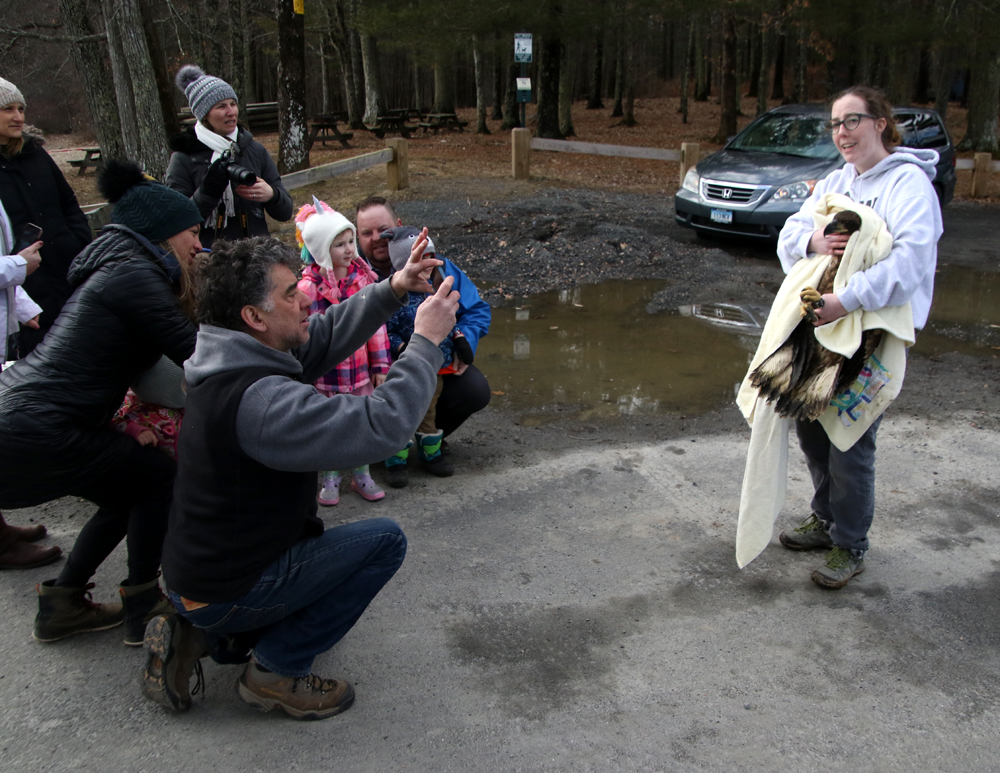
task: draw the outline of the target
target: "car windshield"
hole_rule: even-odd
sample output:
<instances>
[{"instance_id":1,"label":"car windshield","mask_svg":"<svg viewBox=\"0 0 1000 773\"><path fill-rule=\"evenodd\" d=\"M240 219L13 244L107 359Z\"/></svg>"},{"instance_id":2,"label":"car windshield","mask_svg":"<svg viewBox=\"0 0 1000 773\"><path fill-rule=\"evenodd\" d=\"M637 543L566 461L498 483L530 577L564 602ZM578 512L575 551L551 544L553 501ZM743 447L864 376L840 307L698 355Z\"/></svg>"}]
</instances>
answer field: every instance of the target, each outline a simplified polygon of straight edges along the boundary
<instances>
[{"instance_id":1,"label":"car windshield","mask_svg":"<svg viewBox=\"0 0 1000 773\"><path fill-rule=\"evenodd\" d=\"M826 116L818 114L809 115L793 114L778 114L766 116L755 122L733 139L727 148L743 151L764 152L818 159L836 159L839 154L825 125Z\"/></svg>"}]
</instances>

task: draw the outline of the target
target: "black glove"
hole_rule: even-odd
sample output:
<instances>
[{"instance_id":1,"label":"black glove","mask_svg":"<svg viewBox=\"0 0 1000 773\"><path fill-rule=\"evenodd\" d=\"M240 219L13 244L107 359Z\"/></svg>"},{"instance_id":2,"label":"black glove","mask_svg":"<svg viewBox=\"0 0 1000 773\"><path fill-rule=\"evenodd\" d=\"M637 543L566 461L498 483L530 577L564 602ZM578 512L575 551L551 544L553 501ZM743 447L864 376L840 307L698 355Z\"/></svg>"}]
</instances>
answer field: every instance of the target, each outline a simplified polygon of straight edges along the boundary
<instances>
[{"instance_id":1,"label":"black glove","mask_svg":"<svg viewBox=\"0 0 1000 773\"><path fill-rule=\"evenodd\" d=\"M229 183L229 179L226 168L228 162L220 158L211 164L200 187L203 194L208 197L214 199L220 199Z\"/></svg>"},{"instance_id":2,"label":"black glove","mask_svg":"<svg viewBox=\"0 0 1000 773\"><path fill-rule=\"evenodd\" d=\"M467 365L471 365L474 360L474 353L471 346L464 335L454 336L453 343L455 353L460 360Z\"/></svg>"}]
</instances>

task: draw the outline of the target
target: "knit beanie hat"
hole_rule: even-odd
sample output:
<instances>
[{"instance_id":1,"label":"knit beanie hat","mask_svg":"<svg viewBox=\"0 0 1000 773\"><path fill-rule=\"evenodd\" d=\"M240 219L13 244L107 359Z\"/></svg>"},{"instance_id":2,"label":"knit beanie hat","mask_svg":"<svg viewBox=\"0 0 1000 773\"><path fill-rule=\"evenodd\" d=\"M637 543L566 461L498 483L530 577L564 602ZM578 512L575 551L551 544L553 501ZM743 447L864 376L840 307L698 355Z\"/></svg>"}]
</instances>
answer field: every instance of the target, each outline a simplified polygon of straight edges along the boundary
<instances>
[{"instance_id":1,"label":"knit beanie hat","mask_svg":"<svg viewBox=\"0 0 1000 773\"><path fill-rule=\"evenodd\" d=\"M314 197L314 204L303 206L296 217L297 239L304 248L303 257L306 262L314 262L329 271L333 268L330 252L330 247L336 237L348 229L355 238L355 255L357 255L356 233L355 226L345 216Z\"/></svg>"},{"instance_id":2,"label":"knit beanie hat","mask_svg":"<svg viewBox=\"0 0 1000 773\"><path fill-rule=\"evenodd\" d=\"M194 65L185 65L176 73L175 82L178 88L183 91L193 114L200 122L208 114L213 106L226 99L238 100L235 92L231 86L223 80L214 76L207 75L198 67Z\"/></svg>"},{"instance_id":3,"label":"knit beanie hat","mask_svg":"<svg viewBox=\"0 0 1000 773\"><path fill-rule=\"evenodd\" d=\"M197 206L186 196L145 175L139 165L133 161L120 161L111 159L106 163L98 178L98 188L108 201L115 204L112 214L112 222L126 226L155 244L159 243L195 225L200 225L203 219Z\"/></svg>"},{"instance_id":4,"label":"knit beanie hat","mask_svg":"<svg viewBox=\"0 0 1000 773\"><path fill-rule=\"evenodd\" d=\"M4 78L0 77L0 108L16 103L25 104L24 97L18 88L12 83Z\"/></svg>"},{"instance_id":5,"label":"knit beanie hat","mask_svg":"<svg viewBox=\"0 0 1000 773\"><path fill-rule=\"evenodd\" d=\"M395 271L403 270L410 257L412 247L422 230L411 226L400 226L381 233L379 238L389 238L388 246L391 263ZM433 256L436 251L433 241L429 238L423 254Z\"/></svg>"}]
</instances>

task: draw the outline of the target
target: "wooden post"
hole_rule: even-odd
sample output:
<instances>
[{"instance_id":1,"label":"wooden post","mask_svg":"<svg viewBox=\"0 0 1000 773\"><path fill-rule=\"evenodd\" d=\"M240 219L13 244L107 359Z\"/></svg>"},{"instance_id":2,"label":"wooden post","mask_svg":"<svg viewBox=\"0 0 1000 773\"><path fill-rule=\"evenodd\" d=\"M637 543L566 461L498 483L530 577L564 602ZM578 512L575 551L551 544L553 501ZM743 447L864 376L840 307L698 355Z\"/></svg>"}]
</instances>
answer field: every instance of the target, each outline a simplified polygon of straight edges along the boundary
<instances>
[{"instance_id":1,"label":"wooden post","mask_svg":"<svg viewBox=\"0 0 1000 773\"><path fill-rule=\"evenodd\" d=\"M679 173L679 184L682 185L688 171L696 165L700 157L700 147L699 143L687 142L683 142L681 146L681 157Z\"/></svg>"},{"instance_id":2,"label":"wooden post","mask_svg":"<svg viewBox=\"0 0 1000 773\"><path fill-rule=\"evenodd\" d=\"M394 191L408 188L408 158L407 141L402 138L392 138L386 140L386 146L393 150L393 160L386 164L387 178L387 188Z\"/></svg>"},{"instance_id":3,"label":"wooden post","mask_svg":"<svg viewBox=\"0 0 1000 773\"><path fill-rule=\"evenodd\" d=\"M512 130L512 175L515 180L527 180L530 176L530 130L526 128L516 128Z\"/></svg>"},{"instance_id":4,"label":"wooden post","mask_svg":"<svg viewBox=\"0 0 1000 773\"><path fill-rule=\"evenodd\" d=\"M970 197L983 197L987 195L987 191L991 170L991 165L992 157L990 153L976 153L974 156L974 166L972 174L970 193Z\"/></svg>"}]
</instances>

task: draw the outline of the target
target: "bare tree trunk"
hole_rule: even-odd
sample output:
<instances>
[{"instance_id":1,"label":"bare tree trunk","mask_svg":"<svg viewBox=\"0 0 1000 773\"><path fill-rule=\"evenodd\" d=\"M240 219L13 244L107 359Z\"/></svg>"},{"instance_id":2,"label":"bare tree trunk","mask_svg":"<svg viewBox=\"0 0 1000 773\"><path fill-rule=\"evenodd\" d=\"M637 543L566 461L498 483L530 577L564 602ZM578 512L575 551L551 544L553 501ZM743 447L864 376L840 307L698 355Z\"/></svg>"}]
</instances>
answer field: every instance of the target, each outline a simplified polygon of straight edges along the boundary
<instances>
[{"instance_id":1,"label":"bare tree trunk","mask_svg":"<svg viewBox=\"0 0 1000 773\"><path fill-rule=\"evenodd\" d=\"M943 47L932 54L932 86L935 98L934 108L939 114L943 120L946 118L950 93L950 80L948 66L949 62L948 51Z\"/></svg>"},{"instance_id":2,"label":"bare tree trunk","mask_svg":"<svg viewBox=\"0 0 1000 773\"><path fill-rule=\"evenodd\" d=\"M538 94L536 137L554 139L564 139L559 129L559 85L561 40L557 33L551 32L542 36L539 53Z\"/></svg>"},{"instance_id":3,"label":"bare tree trunk","mask_svg":"<svg viewBox=\"0 0 1000 773\"><path fill-rule=\"evenodd\" d=\"M126 156L113 80L105 59L106 45L105 41L94 40L75 44L71 46L75 63L82 79L88 108L104 158L122 158ZM67 34L78 38L95 34L95 29L91 21L92 17L85 0L60 0L60 9Z\"/></svg>"},{"instance_id":4,"label":"bare tree trunk","mask_svg":"<svg viewBox=\"0 0 1000 773\"><path fill-rule=\"evenodd\" d=\"M722 37L722 61L720 71L720 100L721 108L719 129L712 141L721 144L727 142L729 137L735 135L737 130L737 109L738 105L736 75L736 44L735 21L732 11L723 12Z\"/></svg>"},{"instance_id":5,"label":"bare tree trunk","mask_svg":"<svg viewBox=\"0 0 1000 773\"><path fill-rule=\"evenodd\" d=\"M711 90L711 80L709 76L709 68L708 64L709 54L706 50L707 37L700 19L696 16L693 22L695 26L695 46L694 51L695 73L695 101L703 102L708 100Z\"/></svg>"},{"instance_id":6,"label":"bare tree trunk","mask_svg":"<svg viewBox=\"0 0 1000 773\"><path fill-rule=\"evenodd\" d=\"M241 48L242 80L243 92L237 91L237 95L247 103L260 101L254 67L254 59L251 34L250 0L238 0L239 18L239 44Z\"/></svg>"},{"instance_id":7,"label":"bare tree trunk","mask_svg":"<svg viewBox=\"0 0 1000 773\"><path fill-rule=\"evenodd\" d=\"M481 41L478 35L473 35L472 41L473 45L477 116L477 134L491 134L487 125L487 116L488 108L486 96L486 69L484 65Z\"/></svg>"},{"instance_id":8,"label":"bare tree trunk","mask_svg":"<svg viewBox=\"0 0 1000 773\"><path fill-rule=\"evenodd\" d=\"M620 27L616 33L616 52L614 90L614 99L611 117L622 117L624 114L622 103L624 89L625 59L624 50L625 46L624 35Z\"/></svg>"},{"instance_id":9,"label":"bare tree trunk","mask_svg":"<svg viewBox=\"0 0 1000 773\"><path fill-rule=\"evenodd\" d=\"M344 0L347 4L347 30L350 53L351 68L353 75L354 90L351 97L354 101L358 118L356 124L352 118L351 128L363 128L364 125L362 121L365 110L364 96L365 92L365 73L360 34L354 26L354 21L357 17L358 0Z\"/></svg>"},{"instance_id":10,"label":"bare tree trunk","mask_svg":"<svg viewBox=\"0 0 1000 773\"><path fill-rule=\"evenodd\" d=\"M365 85L365 103L364 122L370 124L374 123L379 115L385 114L385 108L379 68L379 61L376 40L371 34L361 34L361 47Z\"/></svg>"},{"instance_id":11,"label":"bare tree trunk","mask_svg":"<svg viewBox=\"0 0 1000 773\"><path fill-rule=\"evenodd\" d=\"M768 19L761 26L761 65L759 73L759 80L757 90L757 100L756 113L759 116L768 110L767 100L770 68L773 54L773 42L774 36Z\"/></svg>"},{"instance_id":12,"label":"bare tree trunk","mask_svg":"<svg viewBox=\"0 0 1000 773\"><path fill-rule=\"evenodd\" d=\"M688 123L688 93L690 89L691 69L694 44L695 24L692 20L688 25L688 32L686 42L684 49L681 82L681 89L679 111L682 117L682 123Z\"/></svg>"},{"instance_id":13,"label":"bare tree trunk","mask_svg":"<svg viewBox=\"0 0 1000 773\"><path fill-rule=\"evenodd\" d=\"M559 129L561 134L566 137L575 136L572 115L573 80L568 55L568 47L564 43L560 47L560 65L558 106L559 116Z\"/></svg>"},{"instance_id":14,"label":"bare tree trunk","mask_svg":"<svg viewBox=\"0 0 1000 773\"><path fill-rule=\"evenodd\" d=\"M503 107L504 83L504 56L502 56L500 47L501 41L500 34L498 31L495 35L494 47L492 64L493 82L493 101L491 117L494 120L501 120L504 118Z\"/></svg>"},{"instance_id":15,"label":"bare tree trunk","mask_svg":"<svg viewBox=\"0 0 1000 773\"><path fill-rule=\"evenodd\" d=\"M105 15L113 70L127 155L141 164L148 174L160 178L166 170L167 158L166 136L156 83L142 26L141 14L136 0L105 0Z\"/></svg>"},{"instance_id":16,"label":"bare tree trunk","mask_svg":"<svg viewBox=\"0 0 1000 773\"><path fill-rule=\"evenodd\" d=\"M785 98L784 87L784 79L786 36L780 33L777 35L775 57L775 66L771 99L782 100Z\"/></svg>"},{"instance_id":17,"label":"bare tree trunk","mask_svg":"<svg viewBox=\"0 0 1000 773\"><path fill-rule=\"evenodd\" d=\"M359 90L355 81L352 60L351 30L348 28L344 4L339 0L331 0L328 5L329 31L331 41L336 53L344 86L344 95L348 116L348 122L351 128L357 129L362 127L362 113L358 98Z\"/></svg>"},{"instance_id":18,"label":"bare tree trunk","mask_svg":"<svg viewBox=\"0 0 1000 773\"><path fill-rule=\"evenodd\" d=\"M279 130L278 167L279 173L286 174L308 168L310 164L305 96L305 43L304 14L297 13L294 0L278 0L278 65L277 69Z\"/></svg>"},{"instance_id":19,"label":"bare tree trunk","mask_svg":"<svg viewBox=\"0 0 1000 773\"><path fill-rule=\"evenodd\" d=\"M516 79L518 75L519 65L511 60L508 65L504 103L504 117L500 129L508 131L519 126L519 113L516 98Z\"/></svg>"},{"instance_id":20,"label":"bare tree trunk","mask_svg":"<svg viewBox=\"0 0 1000 773\"><path fill-rule=\"evenodd\" d=\"M969 86L969 107L966 136L958 146L958 150L969 150L996 154L998 150L997 124L1000 89L1000 49L991 44L990 38L985 36L977 41L975 51L972 58L971 79Z\"/></svg>"},{"instance_id":21,"label":"bare tree trunk","mask_svg":"<svg viewBox=\"0 0 1000 773\"><path fill-rule=\"evenodd\" d=\"M149 0L140 0L140 9L142 22L156 84L158 101L160 105L165 132L169 137L181 131L181 126L175 106L174 99L175 88L172 79L166 70L166 63L162 43L154 22Z\"/></svg>"},{"instance_id":22,"label":"bare tree trunk","mask_svg":"<svg viewBox=\"0 0 1000 773\"><path fill-rule=\"evenodd\" d=\"M759 89L762 52L762 37L763 33L759 25L755 23L748 24L749 48L748 88L746 96L750 98L757 98Z\"/></svg>"},{"instance_id":23,"label":"bare tree trunk","mask_svg":"<svg viewBox=\"0 0 1000 773\"><path fill-rule=\"evenodd\" d=\"M593 32L594 47L591 74L590 92L586 109L604 109L602 98L604 47L604 32L602 27Z\"/></svg>"},{"instance_id":24,"label":"bare tree trunk","mask_svg":"<svg viewBox=\"0 0 1000 773\"><path fill-rule=\"evenodd\" d=\"M436 48L433 71L434 75L434 98L433 107L435 113L455 113L455 92L454 85L455 63L453 54L444 47Z\"/></svg>"},{"instance_id":25,"label":"bare tree trunk","mask_svg":"<svg viewBox=\"0 0 1000 773\"><path fill-rule=\"evenodd\" d=\"M807 86L808 42L808 32L804 24L799 27L796 37L796 56L794 86L794 100L798 103L803 103L808 100L807 93Z\"/></svg>"}]
</instances>

